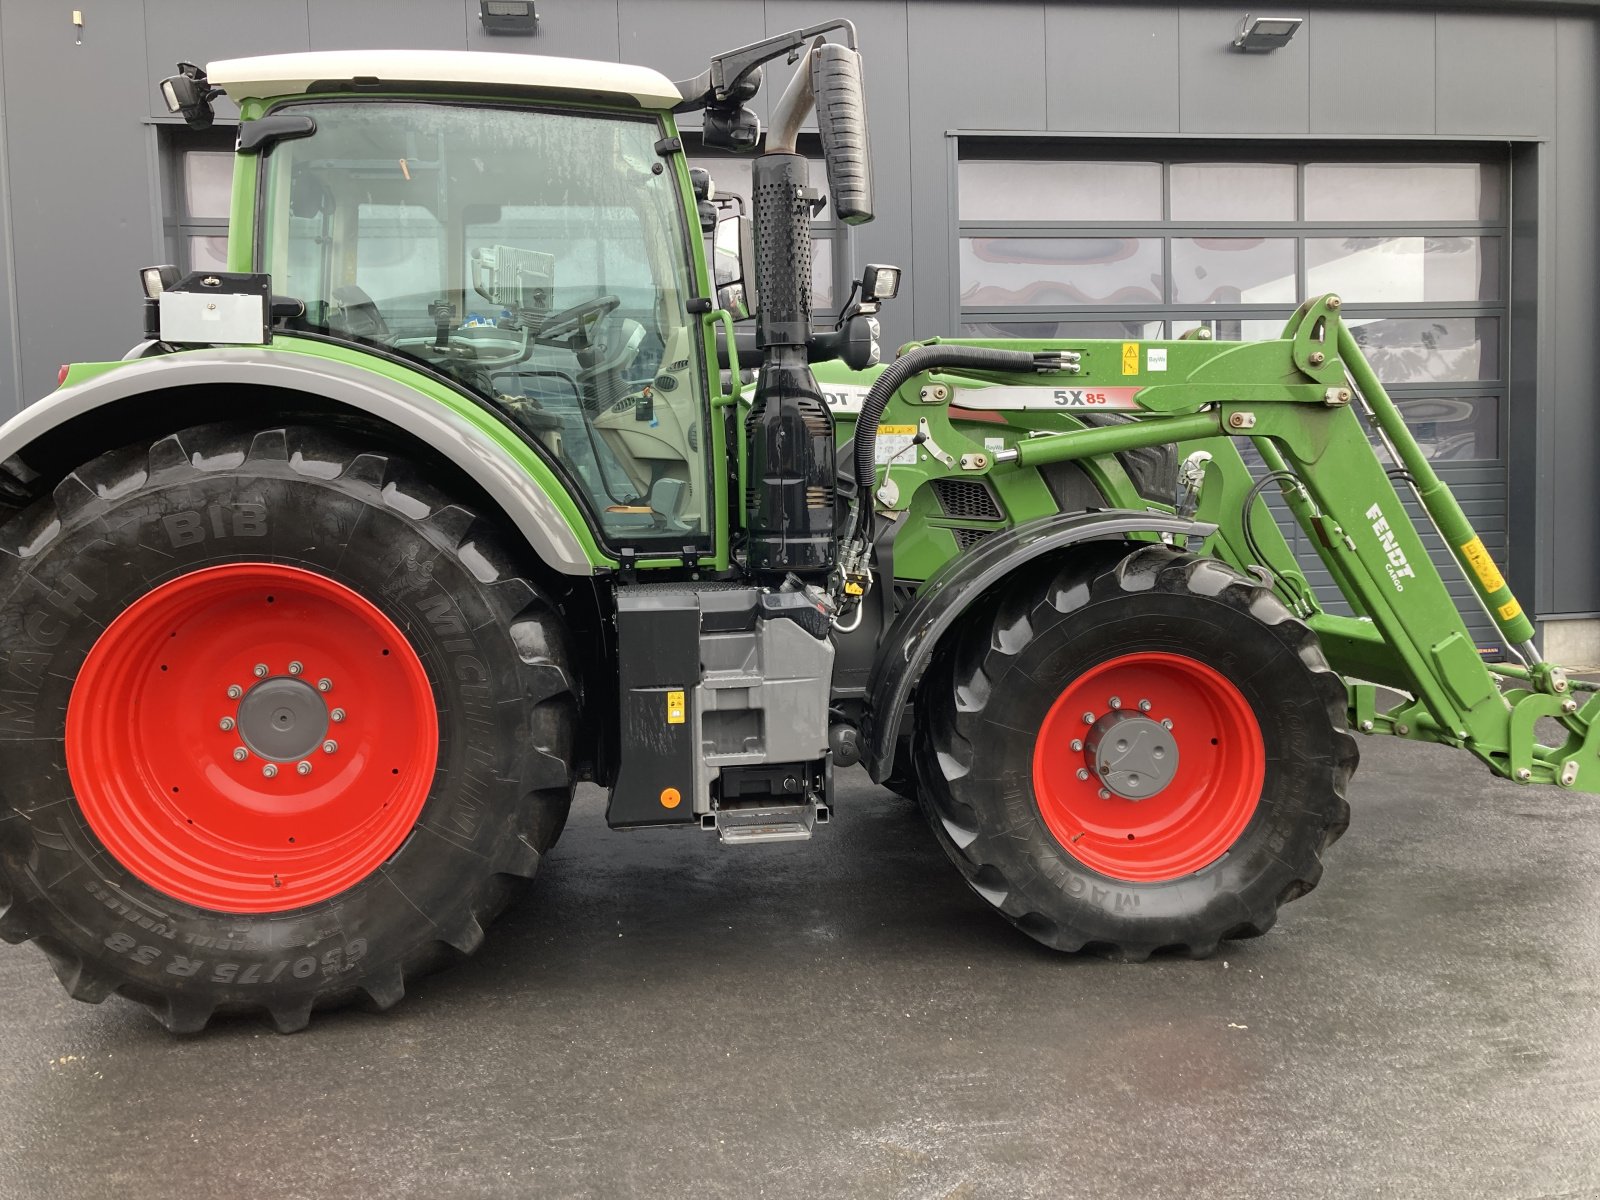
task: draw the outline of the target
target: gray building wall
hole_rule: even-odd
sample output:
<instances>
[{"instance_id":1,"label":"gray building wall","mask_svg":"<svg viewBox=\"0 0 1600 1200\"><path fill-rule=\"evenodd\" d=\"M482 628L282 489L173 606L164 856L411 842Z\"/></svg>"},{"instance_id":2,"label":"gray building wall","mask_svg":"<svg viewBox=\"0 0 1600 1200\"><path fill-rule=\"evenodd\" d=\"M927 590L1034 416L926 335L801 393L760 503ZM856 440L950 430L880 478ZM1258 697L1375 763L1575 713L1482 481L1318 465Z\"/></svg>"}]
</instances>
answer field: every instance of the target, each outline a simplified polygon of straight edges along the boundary
<instances>
[{"instance_id":1,"label":"gray building wall","mask_svg":"<svg viewBox=\"0 0 1600 1200\"><path fill-rule=\"evenodd\" d=\"M896 261L909 269L909 291L884 314L889 343L952 329L956 308L953 134L1026 132L1116 144L1130 138L1500 141L1514 144L1513 216L1518 268L1512 283L1511 578L1540 616L1600 615L1600 509L1591 464L1600 445L1600 418L1589 395L1597 374L1595 185L1600 136L1600 60L1595 3L1286 4L1271 11L1307 19L1290 45L1270 55L1238 55L1227 47L1247 5L845 0L539 0L540 29L534 38L492 38L480 31L477 0L79 0L86 23L78 45L69 7L44 0L0 0L0 416L49 391L59 362L118 356L137 335L136 268L163 257L156 125L166 120L155 87L177 59L369 46L488 49L643 62L679 79L700 70L711 51L841 14L857 21L866 58L880 218L856 232L855 262Z\"/></svg>"}]
</instances>

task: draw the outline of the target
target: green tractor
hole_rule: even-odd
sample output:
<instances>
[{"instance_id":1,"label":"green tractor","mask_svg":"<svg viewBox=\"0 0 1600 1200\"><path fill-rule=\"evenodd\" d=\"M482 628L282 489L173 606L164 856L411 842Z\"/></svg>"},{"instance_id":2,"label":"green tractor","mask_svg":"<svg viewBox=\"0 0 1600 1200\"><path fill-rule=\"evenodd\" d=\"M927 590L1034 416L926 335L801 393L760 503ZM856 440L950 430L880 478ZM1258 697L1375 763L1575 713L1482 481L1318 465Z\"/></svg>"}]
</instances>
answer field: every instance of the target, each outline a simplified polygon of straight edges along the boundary
<instances>
[{"instance_id":1,"label":"green tractor","mask_svg":"<svg viewBox=\"0 0 1600 1200\"><path fill-rule=\"evenodd\" d=\"M868 267L835 329L817 331L809 307L809 215L822 196L796 141L815 110L831 202L846 223L871 218L869 156L854 28L836 20L733 50L681 85L649 69L528 56L433 52L308 53L182 66L162 87L171 109L204 126L223 90L241 107L226 272L144 271L146 338L121 361L71 365L57 391L0 428L0 936L39 945L74 998L131 997L173 1031L197 1031L216 1013L263 1013L284 1032L338 1003L395 1004L415 974L479 946L486 926L559 837L577 781L606 788L611 827L693 827L732 845L808 838L830 815L835 769L854 765L914 797L971 888L1018 928L1049 946L1136 959L1266 933L1282 904L1317 885L1323 852L1344 830L1357 729L1461 746L1510 779L1600 790L1595 700L1536 652L1532 627L1362 357L1331 295L1306 303L1278 339L1258 343L926 340L879 364L875 313L899 282L893 267ZM1483 663L1395 489L1414 491L1505 635L1506 665ZM694 110L706 145L755 153L748 215L687 164L674 114ZM1355 616L1323 611L1266 506L1272 487L1311 536ZM750 109L766 62L799 63L765 134ZM1535 740L1541 717L1564 728L1557 746Z\"/></svg>"}]
</instances>

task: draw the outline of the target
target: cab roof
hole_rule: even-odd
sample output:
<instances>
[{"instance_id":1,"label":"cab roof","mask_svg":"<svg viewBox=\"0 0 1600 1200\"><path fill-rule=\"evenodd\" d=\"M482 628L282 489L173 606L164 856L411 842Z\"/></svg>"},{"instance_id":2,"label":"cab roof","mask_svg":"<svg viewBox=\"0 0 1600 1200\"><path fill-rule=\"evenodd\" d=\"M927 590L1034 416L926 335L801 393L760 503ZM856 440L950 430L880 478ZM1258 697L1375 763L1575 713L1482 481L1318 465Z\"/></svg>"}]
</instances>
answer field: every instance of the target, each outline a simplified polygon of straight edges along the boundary
<instances>
[{"instance_id":1,"label":"cab roof","mask_svg":"<svg viewBox=\"0 0 1600 1200\"><path fill-rule=\"evenodd\" d=\"M441 85L458 85L465 91L519 90L601 98L626 98L645 108L670 108L683 100L678 88L661 73L645 67L567 58L505 53L423 50L367 50L363 51L316 51L220 60L207 65L207 80L237 101L298 94L380 86L385 90L404 90L407 84L423 85L427 91L441 91Z\"/></svg>"}]
</instances>

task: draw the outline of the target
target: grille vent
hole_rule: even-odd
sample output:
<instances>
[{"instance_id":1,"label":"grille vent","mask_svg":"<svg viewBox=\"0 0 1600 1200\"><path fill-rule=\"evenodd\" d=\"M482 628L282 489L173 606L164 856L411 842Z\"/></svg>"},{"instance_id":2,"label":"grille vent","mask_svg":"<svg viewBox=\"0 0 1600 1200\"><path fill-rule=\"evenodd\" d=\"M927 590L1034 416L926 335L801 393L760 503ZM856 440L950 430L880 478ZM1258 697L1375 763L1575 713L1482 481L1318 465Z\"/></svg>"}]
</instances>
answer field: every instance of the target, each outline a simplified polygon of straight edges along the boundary
<instances>
[{"instance_id":1,"label":"grille vent","mask_svg":"<svg viewBox=\"0 0 1600 1200\"><path fill-rule=\"evenodd\" d=\"M986 482L975 480L951 479L938 479L932 485L943 514L952 518L967 520L999 521L1004 518L996 498Z\"/></svg>"},{"instance_id":2,"label":"grille vent","mask_svg":"<svg viewBox=\"0 0 1600 1200\"><path fill-rule=\"evenodd\" d=\"M964 528L956 528L950 530L960 551L965 552L976 546L984 539L992 535L996 530Z\"/></svg>"}]
</instances>

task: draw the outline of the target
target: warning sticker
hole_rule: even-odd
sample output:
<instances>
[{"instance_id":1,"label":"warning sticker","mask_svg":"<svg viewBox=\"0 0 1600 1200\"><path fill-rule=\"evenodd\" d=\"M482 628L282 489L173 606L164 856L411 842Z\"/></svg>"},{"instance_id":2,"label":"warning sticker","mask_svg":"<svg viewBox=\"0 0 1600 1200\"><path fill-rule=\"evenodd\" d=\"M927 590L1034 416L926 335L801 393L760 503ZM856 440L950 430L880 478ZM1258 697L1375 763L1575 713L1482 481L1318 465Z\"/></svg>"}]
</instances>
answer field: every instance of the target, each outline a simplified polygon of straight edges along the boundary
<instances>
[{"instance_id":1,"label":"warning sticker","mask_svg":"<svg viewBox=\"0 0 1600 1200\"><path fill-rule=\"evenodd\" d=\"M683 724L686 720L685 690L672 690L667 693L667 724L672 725Z\"/></svg>"},{"instance_id":2,"label":"warning sticker","mask_svg":"<svg viewBox=\"0 0 1600 1200\"><path fill-rule=\"evenodd\" d=\"M1165 372L1167 368L1167 348L1149 348L1146 353L1146 370L1152 372Z\"/></svg>"},{"instance_id":3,"label":"warning sticker","mask_svg":"<svg viewBox=\"0 0 1600 1200\"><path fill-rule=\"evenodd\" d=\"M918 430L916 425L880 425L875 443L875 461L877 465L894 464L907 464L915 461L913 443Z\"/></svg>"},{"instance_id":4,"label":"warning sticker","mask_svg":"<svg viewBox=\"0 0 1600 1200\"><path fill-rule=\"evenodd\" d=\"M1508 586L1479 537L1474 537L1462 545L1461 550L1487 593L1492 594Z\"/></svg>"},{"instance_id":5,"label":"warning sticker","mask_svg":"<svg viewBox=\"0 0 1600 1200\"><path fill-rule=\"evenodd\" d=\"M1135 375L1139 373L1139 343L1122 343L1121 364L1122 375Z\"/></svg>"}]
</instances>

